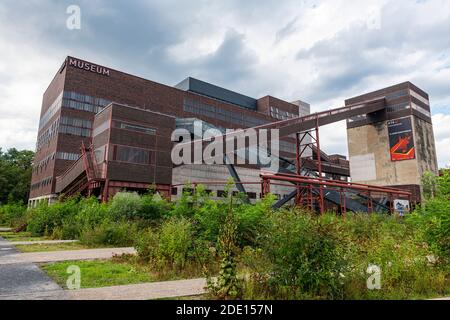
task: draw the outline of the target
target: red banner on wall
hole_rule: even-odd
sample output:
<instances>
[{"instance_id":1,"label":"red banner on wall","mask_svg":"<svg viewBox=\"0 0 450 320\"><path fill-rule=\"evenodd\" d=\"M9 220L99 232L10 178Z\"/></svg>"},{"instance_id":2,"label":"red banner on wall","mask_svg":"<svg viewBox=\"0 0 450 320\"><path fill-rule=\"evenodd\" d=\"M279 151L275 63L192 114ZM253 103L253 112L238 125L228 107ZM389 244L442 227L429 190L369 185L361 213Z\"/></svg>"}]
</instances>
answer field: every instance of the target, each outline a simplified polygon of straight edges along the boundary
<instances>
[{"instance_id":1,"label":"red banner on wall","mask_svg":"<svg viewBox=\"0 0 450 320\"><path fill-rule=\"evenodd\" d=\"M390 146L390 153L392 161L397 161L415 159L415 147L411 119L412 118L408 117L399 119L391 120L387 122L389 138Z\"/></svg>"}]
</instances>

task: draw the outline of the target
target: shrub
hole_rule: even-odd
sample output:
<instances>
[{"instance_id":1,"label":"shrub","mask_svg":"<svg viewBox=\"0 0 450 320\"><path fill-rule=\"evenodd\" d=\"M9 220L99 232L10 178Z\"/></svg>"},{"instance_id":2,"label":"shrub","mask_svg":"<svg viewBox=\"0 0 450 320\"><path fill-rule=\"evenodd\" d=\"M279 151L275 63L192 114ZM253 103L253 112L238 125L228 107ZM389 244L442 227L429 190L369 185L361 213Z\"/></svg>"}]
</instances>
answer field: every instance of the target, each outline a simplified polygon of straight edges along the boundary
<instances>
[{"instance_id":1,"label":"shrub","mask_svg":"<svg viewBox=\"0 0 450 320\"><path fill-rule=\"evenodd\" d=\"M427 200L424 205L416 209L406 220L416 227L418 231L418 236L420 240L426 242L432 249L435 253L447 262L449 261L450 243L450 203L447 199L433 198L434 199Z\"/></svg>"},{"instance_id":2,"label":"shrub","mask_svg":"<svg viewBox=\"0 0 450 320\"><path fill-rule=\"evenodd\" d=\"M80 229L97 226L103 223L103 222L111 220L108 204L104 203L100 203L96 198L92 197L90 198L81 200L79 204L79 210L75 218L75 222L79 227Z\"/></svg>"},{"instance_id":3,"label":"shrub","mask_svg":"<svg viewBox=\"0 0 450 320\"><path fill-rule=\"evenodd\" d=\"M143 261L150 262L154 262L158 260L159 248L159 233L151 228L145 230L138 233L136 237L135 243L135 247L137 252L139 256Z\"/></svg>"},{"instance_id":4,"label":"shrub","mask_svg":"<svg viewBox=\"0 0 450 320\"><path fill-rule=\"evenodd\" d=\"M23 204L17 203L11 203L13 204L8 204L1 206L0 207L0 224L5 224L11 226L17 226L23 223L24 222L24 218L27 212L27 208Z\"/></svg>"},{"instance_id":5,"label":"shrub","mask_svg":"<svg viewBox=\"0 0 450 320\"><path fill-rule=\"evenodd\" d=\"M184 267L188 259L196 259L192 253L193 243L193 230L191 222L184 218L179 218L173 217L163 222L160 228L160 230L156 231L149 229L139 235L136 244L137 250L141 258L149 262L159 269L166 267L170 269L178 269Z\"/></svg>"},{"instance_id":6,"label":"shrub","mask_svg":"<svg viewBox=\"0 0 450 320\"><path fill-rule=\"evenodd\" d=\"M110 203L110 207L109 210L111 217L114 221L120 221L125 220L136 219L139 215L142 209L142 202L141 197L136 193L120 192L115 195Z\"/></svg>"},{"instance_id":7,"label":"shrub","mask_svg":"<svg viewBox=\"0 0 450 320\"><path fill-rule=\"evenodd\" d=\"M437 186L436 195L429 199L425 200L423 204L414 211L411 215L407 217L407 221L413 225L418 231L419 240L427 243L431 248L435 254L439 256L444 264L448 264L450 260L449 256L450 248L450 175L447 171L442 177L437 177Z\"/></svg>"},{"instance_id":8,"label":"shrub","mask_svg":"<svg viewBox=\"0 0 450 320\"><path fill-rule=\"evenodd\" d=\"M65 221L72 221L78 212L78 202L74 199L68 199L70 200L55 203L50 205L43 203L31 211L30 219L28 225L28 231L35 235L52 235L53 231L57 228L59 229L63 227Z\"/></svg>"},{"instance_id":9,"label":"shrub","mask_svg":"<svg viewBox=\"0 0 450 320\"><path fill-rule=\"evenodd\" d=\"M207 279L209 291L216 297L220 299L233 299L240 298L242 294L242 288L241 283L238 279L237 274L237 266L235 261L237 229L238 226L235 215L233 211L232 199L231 197L227 215L222 224L218 240L219 244L221 261L219 275L216 279L209 277Z\"/></svg>"},{"instance_id":10,"label":"shrub","mask_svg":"<svg viewBox=\"0 0 450 320\"><path fill-rule=\"evenodd\" d=\"M164 260L175 267L183 267L188 257L192 244L193 236L192 223L186 219L182 218L180 219L169 219L161 226L160 239L160 245L159 249L162 260Z\"/></svg>"},{"instance_id":11,"label":"shrub","mask_svg":"<svg viewBox=\"0 0 450 320\"><path fill-rule=\"evenodd\" d=\"M137 215L140 218L145 220L150 221L158 222L164 217L168 215L171 209L171 204L167 200L163 198L158 194L149 194L142 196L141 201L142 205L141 209Z\"/></svg>"},{"instance_id":12,"label":"shrub","mask_svg":"<svg viewBox=\"0 0 450 320\"><path fill-rule=\"evenodd\" d=\"M256 277L265 290L259 291L266 297L273 297L289 299L318 297L323 298L338 298L342 296L342 276L346 273L348 266L345 258L348 250L347 240L343 234L339 232L339 225L336 218L331 215L325 215L321 217L316 217L310 214L292 210L275 213L269 217L268 232L261 237L260 242L261 249L260 258L267 263L263 274L260 269L251 276Z\"/></svg>"},{"instance_id":13,"label":"shrub","mask_svg":"<svg viewBox=\"0 0 450 320\"><path fill-rule=\"evenodd\" d=\"M134 236L137 231L136 227L132 224L123 222L110 222L106 221L101 224L93 227L86 227L81 231L80 238L80 242L87 245L94 246L100 246L104 245L121 247L125 247L130 246L134 244Z\"/></svg>"}]
</instances>

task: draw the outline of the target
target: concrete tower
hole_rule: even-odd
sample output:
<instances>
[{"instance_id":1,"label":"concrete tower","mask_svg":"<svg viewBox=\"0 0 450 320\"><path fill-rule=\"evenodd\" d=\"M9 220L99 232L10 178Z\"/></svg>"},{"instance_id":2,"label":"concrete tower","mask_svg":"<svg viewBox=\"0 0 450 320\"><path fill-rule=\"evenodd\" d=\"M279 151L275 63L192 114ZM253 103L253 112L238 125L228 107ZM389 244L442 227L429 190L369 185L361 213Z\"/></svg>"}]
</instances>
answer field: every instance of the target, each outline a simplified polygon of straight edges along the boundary
<instances>
[{"instance_id":1,"label":"concrete tower","mask_svg":"<svg viewBox=\"0 0 450 320\"><path fill-rule=\"evenodd\" d=\"M346 106L360 104L366 101L382 99L386 105L385 109L375 113L352 118L347 120L347 131L351 178L353 182L363 183L382 186L391 186L408 190L413 193L413 201L420 201L421 197L420 184L422 175L426 171L438 173L437 159L428 94L408 81L400 84L352 98L345 101Z\"/></svg>"}]
</instances>

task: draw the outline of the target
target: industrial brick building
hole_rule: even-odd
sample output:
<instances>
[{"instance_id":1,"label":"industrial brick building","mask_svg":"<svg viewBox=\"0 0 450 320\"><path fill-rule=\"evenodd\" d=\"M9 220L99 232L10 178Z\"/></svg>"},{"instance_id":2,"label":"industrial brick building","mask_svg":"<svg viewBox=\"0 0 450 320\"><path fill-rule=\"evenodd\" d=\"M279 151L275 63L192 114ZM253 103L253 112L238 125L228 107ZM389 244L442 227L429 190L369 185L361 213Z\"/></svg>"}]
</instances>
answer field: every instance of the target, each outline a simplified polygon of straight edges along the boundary
<instances>
[{"instance_id":1,"label":"industrial brick building","mask_svg":"<svg viewBox=\"0 0 450 320\"><path fill-rule=\"evenodd\" d=\"M256 181L260 179L262 169L254 166L186 165L173 166L171 159L171 133L176 128L186 128L193 135L192 128L194 121L202 121L205 125L219 130L247 128L278 128L281 133L279 156L283 173L316 176L315 184L323 179L337 181L341 194L321 186L316 191L310 188L309 204L313 207L313 198L320 194L322 210L324 199L334 205L341 205L341 210L361 210L367 205L355 202L355 196L345 191L350 177L350 166L344 155L328 155L320 149L318 131L319 126L347 119L352 180L380 186L398 186L413 190L417 189L419 176L426 170L437 171L428 97L424 92L411 84L407 83L348 100L345 107L311 115L309 105L301 101L289 102L270 96L255 99L190 77L174 86L168 86L72 57L67 57L44 94L42 105L31 185L29 205L33 206L42 201L52 201L62 194L68 196L79 193L97 196L105 201L122 189L142 192L154 185L161 194L174 197L180 196L184 183L198 181L224 181L231 177L237 182L241 180ZM403 130L394 131L397 119L410 118L414 137L401 140L395 152L389 153L389 133L402 134ZM296 194L301 199L299 184L290 185L273 183L271 191L285 204ZM244 191L251 200L264 196L260 183L242 188L243 184L236 183L237 191ZM395 196L397 191L380 188L368 189L368 196L362 196L363 201L372 203L372 195L376 193ZM224 185L212 184L207 186L214 196L221 196ZM414 158L410 151L411 140L415 145ZM397 129L410 124L400 120ZM403 161L388 161L389 154L397 160L407 158ZM368 164L370 169L366 172L361 168ZM353 184L355 191L364 187ZM385 208L386 197L383 204L378 205Z\"/></svg>"},{"instance_id":2,"label":"industrial brick building","mask_svg":"<svg viewBox=\"0 0 450 320\"><path fill-rule=\"evenodd\" d=\"M82 145L89 146L94 142L94 148L98 147L95 138L95 116L104 117L101 111L113 101L116 105L110 109L119 108L118 105L133 107L177 118L179 121L197 119L202 120L218 128L247 128L285 119L291 119L309 113L309 105L299 101L291 103L269 96L255 99L190 77L173 87L158 83L71 57L67 57L47 89L43 97L30 192L30 205L42 200L53 200L62 190L60 184L56 190L57 177L66 175L66 171L79 161ZM171 182L166 179L172 168L165 171L161 169L170 162L166 151L160 146L171 147L169 133L158 146L145 146L144 149L152 153L154 168L159 168L153 176L146 177L152 180L144 182L160 185L164 188ZM132 166L119 166L119 161L110 158L108 167L112 175L121 177L124 187L137 181L129 171L137 163L129 162ZM292 159L296 141L286 136L281 143L280 155ZM144 135L145 133L114 127L112 131L122 131L116 135L123 136L133 134ZM123 117L127 127L134 123L128 118L134 111ZM151 126L158 136L163 128L153 123ZM110 149L121 143L112 139L108 145ZM344 164L343 172L348 176L348 168ZM125 144L132 143L129 138ZM146 139L152 135L147 133Z\"/></svg>"}]
</instances>

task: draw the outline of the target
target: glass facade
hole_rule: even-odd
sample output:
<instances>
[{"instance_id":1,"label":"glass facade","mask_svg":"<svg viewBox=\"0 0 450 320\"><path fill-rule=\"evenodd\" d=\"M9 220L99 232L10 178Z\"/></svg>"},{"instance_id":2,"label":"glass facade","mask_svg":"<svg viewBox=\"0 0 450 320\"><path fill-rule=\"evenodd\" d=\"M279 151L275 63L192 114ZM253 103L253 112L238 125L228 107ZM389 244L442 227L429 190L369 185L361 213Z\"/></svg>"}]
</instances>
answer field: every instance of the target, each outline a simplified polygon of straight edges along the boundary
<instances>
[{"instance_id":1,"label":"glass facade","mask_svg":"<svg viewBox=\"0 0 450 320\"><path fill-rule=\"evenodd\" d=\"M209 118L231 123L236 126L245 128L257 126L269 123L269 121L261 118L249 116L243 116L245 114L234 111L229 111L225 109L218 107L206 104L194 99L190 98L184 98L183 111L188 112L195 114L205 116Z\"/></svg>"}]
</instances>

